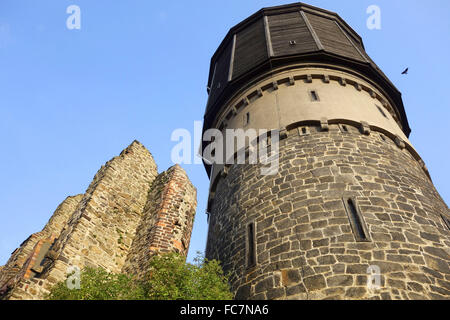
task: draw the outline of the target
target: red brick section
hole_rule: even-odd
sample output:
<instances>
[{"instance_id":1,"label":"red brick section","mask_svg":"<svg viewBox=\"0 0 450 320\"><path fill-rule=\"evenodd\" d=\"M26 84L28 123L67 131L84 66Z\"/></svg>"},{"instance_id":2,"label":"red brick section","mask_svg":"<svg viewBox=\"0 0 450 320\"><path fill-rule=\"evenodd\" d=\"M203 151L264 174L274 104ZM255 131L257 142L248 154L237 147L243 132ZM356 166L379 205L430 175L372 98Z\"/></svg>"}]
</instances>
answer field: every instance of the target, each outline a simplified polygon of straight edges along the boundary
<instances>
[{"instance_id":1,"label":"red brick section","mask_svg":"<svg viewBox=\"0 0 450 320\"><path fill-rule=\"evenodd\" d=\"M30 264L30 260L34 254L38 255L39 252L36 253L36 249L41 247L44 242L37 246L40 242L59 234L66 224L68 219L78 205L82 197L82 195L72 197L68 197L59 205L46 225L41 231L33 234L20 245L20 247L15 250L6 264L0 271L0 299L8 289L14 287L26 273L26 267ZM30 265L33 266L34 262Z\"/></svg>"},{"instance_id":2,"label":"red brick section","mask_svg":"<svg viewBox=\"0 0 450 320\"><path fill-rule=\"evenodd\" d=\"M33 271L31 270L35 264L38 256L42 248L42 245L46 243L52 245L57 237L59 237L57 235L53 235L49 238L43 239L38 242L35 247L26 264L25 265L23 276L24 279L30 279L33 275Z\"/></svg>"},{"instance_id":3,"label":"red brick section","mask_svg":"<svg viewBox=\"0 0 450 320\"><path fill-rule=\"evenodd\" d=\"M168 170L169 180L165 186L162 195L161 202L156 214L157 218L155 226L151 235L149 247L150 251L165 252L178 252L186 256L188 251L195 213L196 203L196 196L189 199L190 195L186 193L192 186L186 174L182 168L177 165Z\"/></svg>"},{"instance_id":4,"label":"red brick section","mask_svg":"<svg viewBox=\"0 0 450 320\"><path fill-rule=\"evenodd\" d=\"M1 271L0 276L0 297L6 293L9 289L13 287L18 280L17 276L21 271L26 263L36 244L42 237L41 233L36 233L31 235L28 239L23 242L22 245L13 252L11 257Z\"/></svg>"},{"instance_id":5,"label":"red brick section","mask_svg":"<svg viewBox=\"0 0 450 320\"><path fill-rule=\"evenodd\" d=\"M37 242L45 236L40 232L31 235L28 239L23 242L20 247L15 250L0 274L0 291L11 282L11 280L15 275L21 271L24 265L27 261L31 253L32 253Z\"/></svg>"},{"instance_id":6,"label":"red brick section","mask_svg":"<svg viewBox=\"0 0 450 320\"><path fill-rule=\"evenodd\" d=\"M36 262L38 256L44 243L52 244L58 236L53 235L49 238L39 240L42 236L41 232L33 235L26 241L31 244L37 242L32 251L25 256L23 251L21 250L23 247L17 250L16 249L17 254L21 254L22 258L17 261L16 267L11 274L11 277L4 283L0 289L0 294L4 293L10 288L15 286L20 280L25 279L30 279L33 275L32 269Z\"/></svg>"}]
</instances>

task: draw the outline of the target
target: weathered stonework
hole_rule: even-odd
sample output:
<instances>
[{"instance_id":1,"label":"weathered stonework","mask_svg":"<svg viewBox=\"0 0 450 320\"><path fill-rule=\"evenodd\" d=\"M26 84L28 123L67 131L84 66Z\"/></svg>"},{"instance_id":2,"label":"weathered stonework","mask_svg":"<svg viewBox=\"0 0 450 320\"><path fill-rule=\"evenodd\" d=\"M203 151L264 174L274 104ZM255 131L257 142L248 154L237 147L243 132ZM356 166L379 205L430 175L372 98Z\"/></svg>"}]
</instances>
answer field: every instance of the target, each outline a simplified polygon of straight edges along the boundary
<instances>
[{"instance_id":1,"label":"weathered stonework","mask_svg":"<svg viewBox=\"0 0 450 320\"><path fill-rule=\"evenodd\" d=\"M450 299L450 211L433 186L427 167L409 140L410 128L401 94L365 51L362 39L338 14L302 3L295 3L262 9L230 29L211 60L208 88L209 96L205 112L203 132L217 128L228 140L225 130L232 129L241 138L261 147L274 141L261 133L276 129L281 140L277 175L263 175L261 170L268 165L223 165L234 158L228 154L226 159L207 159L203 162L210 181L208 204L209 230L205 258L221 260L226 272L231 272L231 285L237 299ZM236 148L261 157L260 149L247 145L225 150L236 154ZM216 138L211 146L221 151L220 139ZM202 147L206 152L209 142L205 141Z\"/></svg>"},{"instance_id":2,"label":"weathered stonework","mask_svg":"<svg viewBox=\"0 0 450 320\"><path fill-rule=\"evenodd\" d=\"M310 134L302 136L293 128L287 138L280 142L280 169L277 175L261 177L259 165L234 165L228 168L228 176L221 175L210 211L210 228L206 256L223 262L224 270L232 272L231 283L237 299L450 299L450 232L440 215L449 217L448 209L419 163L406 149L400 149L391 138L383 140L378 132L372 132L368 135L362 134L359 128L347 125L349 132L343 134L336 123L323 132L319 126L308 127ZM355 198L369 231L370 241L356 243L343 202L346 198ZM246 267L246 226L252 222L256 224L256 265L250 268ZM382 288L372 293L367 288L368 270L371 265L380 266Z\"/></svg>"},{"instance_id":3,"label":"weathered stonework","mask_svg":"<svg viewBox=\"0 0 450 320\"><path fill-rule=\"evenodd\" d=\"M79 195L74 197L68 197L56 210L49 221L41 232L33 234L21 244L19 248L15 250L5 266L0 271L0 290L5 290L10 285L12 285L23 277L28 279L32 267L31 263L31 259L39 250L38 243L46 240L51 237L58 237L63 229L69 218L73 213L84 195Z\"/></svg>"},{"instance_id":4,"label":"weathered stonework","mask_svg":"<svg viewBox=\"0 0 450 320\"><path fill-rule=\"evenodd\" d=\"M118 156L108 162L98 172L85 194L73 198L69 198L59 207L43 230L33 235L18 248L0 273L0 293L3 299L42 299L52 285L65 279L69 267L101 267L111 272L120 273L124 268L127 273L142 276L146 271L146 264L153 251L177 251L187 256L188 248L196 206L196 190L192 185L184 171L178 165L158 176L157 167L150 152L136 140Z\"/></svg>"},{"instance_id":5,"label":"weathered stonework","mask_svg":"<svg viewBox=\"0 0 450 320\"><path fill-rule=\"evenodd\" d=\"M150 190L147 204L144 209L141 222L138 228L130 251L123 269L124 273L132 273L137 275L142 278L148 269L149 257L156 253L173 252L178 252L184 255L187 255L196 207L196 190L190 182L184 170L178 164L158 176L154 182Z\"/></svg>"}]
</instances>

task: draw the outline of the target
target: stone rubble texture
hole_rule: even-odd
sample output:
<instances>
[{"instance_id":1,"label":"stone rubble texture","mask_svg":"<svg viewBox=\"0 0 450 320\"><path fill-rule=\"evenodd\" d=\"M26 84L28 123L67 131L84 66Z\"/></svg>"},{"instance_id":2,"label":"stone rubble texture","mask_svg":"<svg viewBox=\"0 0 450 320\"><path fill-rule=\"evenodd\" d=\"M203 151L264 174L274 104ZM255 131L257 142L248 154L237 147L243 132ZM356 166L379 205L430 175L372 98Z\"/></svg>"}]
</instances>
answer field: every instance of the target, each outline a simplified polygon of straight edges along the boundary
<instances>
[{"instance_id":1,"label":"stone rubble texture","mask_svg":"<svg viewBox=\"0 0 450 320\"><path fill-rule=\"evenodd\" d=\"M196 190L182 168L177 165L158 175L157 167L151 154L141 143L135 141L121 153L105 164L98 172L85 194L67 198L57 209L42 231L32 235L14 252L6 264L0 270L0 298L5 300L30 299L43 299L55 283L65 280L70 267L101 267L110 272L117 273L125 272L142 278L146 274L149 260L152 255L164 252L178 252L186 256L188 250L197 203Z\"/></svg>"},{"instance_id":2,"label":"stone rubble texture","mask_svg":"<svg viewBox=\"0 0 450 320\"><path fill-rule=\"evenodd\" d=\"M450 299L450 233L440 214L448 216L448 209L421 166L406 149L401 149L389 138L382 139L379 132L363 135L358 128L348 125L349 132L343 134L337 125L329 125L329 131L321 131L319 126L310 126L308 135L300 135L297 129L290 130L287 138L280 142L280 169L276 176L260 176L260 165L232 165L218 183L211 212L206 256L224 262L224 271L231 271L231 286L238 299ZM372 237L369 242L355 242L342 199L350 197L356 198ZM246 265L246 225L253 221L256 226L257 265L249 269ZM368 287L368 266L379 265L381 273L381 289L371 293Z\"/></svg>"},{"instance_id":3,"label":"stone rubble texture","mask_svg":"<svg viewBox=\"0 0 450 320\"><path fill-rule=\"evenodd\" d=\"M237 299L307 299L450 299L450 211L434 187L427 167L409 139L411 131L401 93L369 56L365 49L362 38L336 13L299 2L263 8L231 28L212 57L208 82L209 96L204 116L203 133L216 128L225 138L205 141L202 146L206 154L204 163L210 182L207 210L209 229L205 257L222 261L224 271L230 273L231 288ZM270 165L254 164L255 158L265 154L265 143L276 153L276 135L280 140L279 165L272 161L276 175L264 175ZM268 138L263 132L278 130ZM234 164L239 157L248 164Z\"/></svg>"}]
</instances>

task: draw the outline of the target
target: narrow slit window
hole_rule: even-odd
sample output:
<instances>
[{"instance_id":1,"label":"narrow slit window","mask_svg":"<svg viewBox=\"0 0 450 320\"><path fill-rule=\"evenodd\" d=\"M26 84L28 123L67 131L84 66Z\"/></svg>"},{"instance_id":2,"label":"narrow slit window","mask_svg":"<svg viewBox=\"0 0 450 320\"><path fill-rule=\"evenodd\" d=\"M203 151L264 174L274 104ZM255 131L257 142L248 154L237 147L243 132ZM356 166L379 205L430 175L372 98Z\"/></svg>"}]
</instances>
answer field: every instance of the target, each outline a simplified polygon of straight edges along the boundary
<instances>
[{"instance_id":1,"label":"narrow slit window","mask_svg":"<svg viewBox=\"0 0 450 320\"><path fill-rule=\"evenodd\" d=\"M250 122L250 114L251 113L247 112L244 118L244 125L248 125Z\"/></svg>"},{"instance_id":2,"label":"narrow slit window","mask_svg":"<svg viewBox=\"0 0 450 320\"><path fill-rule=\"evenodd\" d=\"M254 147L256 147L260 146L261 147L265 147L270 146L271 142L271 138L269 134L265 135L267 136L259 136L257 139L257 146Z\"/></svg>"},{"instance_id":3,"label":"narrow slit window","mask_svg":"<svg viewBox=\"0 0 450 320\"><path fill-rule=\"evenodd\" d=\"M349 133L349 130L347 125L341 124L340 123L339 127L342 133Z\"/></svg>"},{"instance_id":4,"label":"narrow slit window","mask_svg":"<svg viewBox=\"0 0 450 320\"><path fill-rule=\"evenodd\" d=\"M319 101L319 97L317 91L313 90L311 91L310 92L311 100L314 101Z\"/></svg>"},{"instance_id":5,"label":"narrow slit window","mask_svg":"<svg viewBox=\"0 0 450 320\"><path fill-rule=\"evenodd\" d=\"M376 105L376 106L381 114L386 118L388 118L386 114L380 106Z\"/></svg>"},{"instance_id":6,"label":"narrow slit window","mask_svg":"<svg viewBox=\"0 0 450 320\"><path fill-rule=\"evenodd\" d=\"M386 137L382 134L380 134L381 139L384 141L386 141Z\"/></svg>"},{"instance_id":7,"label":"narrow slit window","mask_svg":"<svg viewBox=\"0 0 450 320\"><path fill-rule=\"evenodd\" d=\"M298 130L299 135L301 136L305 136L310 134L310 128L308 127L299 127Z\"/></svg>"},{"instance_id":8,"label":"narrow slit window","mask_svg":"<svg viewBox=\"0 0 450 320\"><path fill-rule=\"evenodd\" d=\"M360 212L357 205L355 200L351 198L343 199L344 203L347 213L355 238L356 242L365 242L370 241L368 232L363 217Z\"/></svg>"},{"instance_id":9,"label":"narrow slit window","mask_svg":"<svg viewBox=\"0 0 450 320\"><path fill-rule=\"evenodd\" d=\"M256 261L255 240L255 225L254 223L250 223L247 227L247 267L250 268L256 265Z\"/></svg>"}]
</instances>

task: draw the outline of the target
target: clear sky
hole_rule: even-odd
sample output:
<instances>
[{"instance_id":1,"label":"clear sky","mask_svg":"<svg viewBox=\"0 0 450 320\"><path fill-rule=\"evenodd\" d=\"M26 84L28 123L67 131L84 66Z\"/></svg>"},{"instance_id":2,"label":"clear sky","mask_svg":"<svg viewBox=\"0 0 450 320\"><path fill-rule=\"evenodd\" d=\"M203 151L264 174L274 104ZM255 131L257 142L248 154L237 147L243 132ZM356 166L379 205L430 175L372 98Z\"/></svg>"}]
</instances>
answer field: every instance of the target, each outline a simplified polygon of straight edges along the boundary
<instances>
[{"instance_id":1,"label":"clear sky","mask_svg":"<svg viewBox=\"0 0 450 320\"><path fill-rule=\"evenodd\" d=\"M40 231L58 205L69 195L83 194L99 168L137 138L152 152L161 172L171 166L171 150L175 144L169 139L176 128L193 129L194 121L201 121L207 98L206 87L210 59L218 45L231 27L263 7L290 3L286 1L252 0L203 1L117 0L0 0L0 265L4 264L13 250L32 233ZM339 13L363 38L367 51L402 93L406 110L412 130L411 141L428 166L435 185L446 202L450 201L449 147L450 89L449 83L450 21L448 17L450 2L446 0L415 1L409 0L310 0L305 2ZM202 165L183 165L198 191L198 205L189 258L205 248L207 228L205 211L209 181ZM368 6L374 4L381 8L381 30L369 30L366 25ZM68 30L66 8L73 4L81 8L81 30ZM408 76L399 75L407 66L411 70Z\"/></svg>"}]
</instances>

